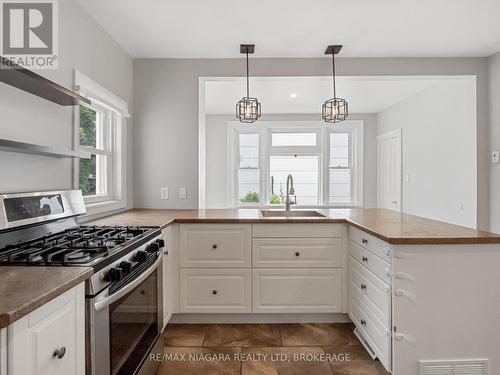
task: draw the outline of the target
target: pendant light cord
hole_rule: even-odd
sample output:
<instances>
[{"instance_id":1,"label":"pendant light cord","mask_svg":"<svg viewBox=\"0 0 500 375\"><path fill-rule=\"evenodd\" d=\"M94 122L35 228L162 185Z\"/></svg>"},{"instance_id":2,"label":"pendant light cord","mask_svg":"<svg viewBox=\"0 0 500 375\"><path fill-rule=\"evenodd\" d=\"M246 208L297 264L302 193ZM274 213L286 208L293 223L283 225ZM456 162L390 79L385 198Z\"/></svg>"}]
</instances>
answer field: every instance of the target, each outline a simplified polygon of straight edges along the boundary
<instances>
[{"instance_id":1,"label":"pendant light cord","mask_svg":"<svg viewBox=\"0 0 500 375\"><path fill-rule=\"evenodd\" d=\"M332 51L332 71L333 75L332 76L333 84L334 94L334 98L336 98L336 80L335 63L335 51Z\"/></svg>"},{"instance_id":2,"label":"pendant light cord","mask_svg":"<svg viewBox=\"0 0 500 375\"><path fill-rule=\"evenodd\" d=\"M247 75L247 100L249 97L249 63L248 50L248 46L246 49L246 53Z\"/></svg>"}]
</instances>

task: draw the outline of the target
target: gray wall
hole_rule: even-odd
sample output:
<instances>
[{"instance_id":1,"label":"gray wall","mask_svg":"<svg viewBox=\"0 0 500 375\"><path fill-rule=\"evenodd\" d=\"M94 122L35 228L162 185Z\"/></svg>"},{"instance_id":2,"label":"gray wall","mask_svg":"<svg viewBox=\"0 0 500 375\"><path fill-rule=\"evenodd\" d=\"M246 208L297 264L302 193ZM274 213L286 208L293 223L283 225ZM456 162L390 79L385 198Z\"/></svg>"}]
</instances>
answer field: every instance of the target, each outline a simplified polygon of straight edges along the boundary
<instances>
[{"instance_id":1,"label":"gray wall","mask_svg":"<svg viewBox=\"0 0 500 375\"><path fill-rule=\"evenodd\" d=\"M236 119L231 115L206 115L206 208L222 208L227 207L227 123ZM359 115L353 114L348 117L351 119L359 119L364 121L364 173L363 180L364 184L363 199L365 207L376 207L377 192L376 169L376 134L377 130L376 115L372 114ZM320 115L304 114L287 114L275 115L262 115L262 121L322 121Z\"/></svg>"},{"instance_id":2,"label":"gray wall","mask_svg":"<svg viewBox=\"0 0 500 375\"><path fill-rule=\"evenodd\" d=\"M490 141L489 145L485 145L484 152L491 150L500 150L500 52L489 58L489 76L490 78L489 93L490 137ZM500 164L491 164L490 169L490 229L496 233L500 233Z\"/></svg>"},{"instance_id":3,"label":"gray wall","mask_svg":"<svg viewBox=\"0 0 500 375\"><path fill-rule=\"evenodd\" d=\"M68 88L73 87L73 69L78 70L126 101L131 109L133 105L132 84L133 65L131 57L113 40L75 0L59 1L59 68L55 70L39 70L38 73ZM60 106L0 83L0 138L22 141L69 149L73 148L73 109ZM73 162L69 159L61 159L0 152L0 192L13 192L72 188ZM129 205L132 206L132 119L127 119L126 123L128 138L128 152L127 156L128 166Z\"/></svg>"},{"instance_id":4,"label":"gray wall","mask_svg":"<svg viewBox=\"0 0 500 375\"><path fill-rule=\"evenodd\" d=\"M442 80L434 85L381 112L378 116L378 134L397 129L402 129L402 170L403 174L402 193L402 211L408 213L440 220L470 227L476 227L476 142L475 107L468 104L475 102L475 81L471 78ZM405 181L404 177L407 173L409 180Z\"/></svg>"},{"instance_id":5,"label":"gray wall","mask_svg":"<svg viewBox=\"0 0 500 375\"><path fill-rule=\"evenodd\" d=\"M135 125L134 142L135 158L134 203L135 207L151 207L190 208L197 207L198 187L198 99L199 77L231 77L244 75L244 61L240 59L136 59L134 63L134 111ZM478 224L479 228L489 228L489 176L488 151L489 145L488 132L488 66L486 58L405 59L391 58L347 58L338 60L338 72L342 75L358 76L415 75L477 75L477 147L479 151L477 160ZM253 76L321 76L330 74L330 63L326 58L305 59L252 59L251 70ZM159 186L169 186L172 192L169 200L160 201ZM188 200L177 200L176 188L185 185L188 189Z\"/></svg>"}]
</instances>

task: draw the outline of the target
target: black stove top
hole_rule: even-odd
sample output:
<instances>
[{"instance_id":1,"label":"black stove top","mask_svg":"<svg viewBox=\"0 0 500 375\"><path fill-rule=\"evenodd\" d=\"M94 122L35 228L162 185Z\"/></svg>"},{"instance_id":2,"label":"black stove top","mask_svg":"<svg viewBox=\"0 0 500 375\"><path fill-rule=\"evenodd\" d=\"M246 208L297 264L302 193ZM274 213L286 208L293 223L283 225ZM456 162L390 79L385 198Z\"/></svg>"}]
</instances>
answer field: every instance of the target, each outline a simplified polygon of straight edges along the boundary
<instances>
[{"instance_id":1,"label":"black stove top","mask_svg":"<svg viewBox=\"0 0 500 375\"><path fill-rule=\"evenodd\" d=\"M27 265L50 266L54 265L73 266L88 266L96 264L108 259L117 253L140 241L146 240L157 232L154 228L140 227L118 227L96 226L79 226L32 240L9 245L0 250L0 265Z\"/></svg>"}]
</instances>

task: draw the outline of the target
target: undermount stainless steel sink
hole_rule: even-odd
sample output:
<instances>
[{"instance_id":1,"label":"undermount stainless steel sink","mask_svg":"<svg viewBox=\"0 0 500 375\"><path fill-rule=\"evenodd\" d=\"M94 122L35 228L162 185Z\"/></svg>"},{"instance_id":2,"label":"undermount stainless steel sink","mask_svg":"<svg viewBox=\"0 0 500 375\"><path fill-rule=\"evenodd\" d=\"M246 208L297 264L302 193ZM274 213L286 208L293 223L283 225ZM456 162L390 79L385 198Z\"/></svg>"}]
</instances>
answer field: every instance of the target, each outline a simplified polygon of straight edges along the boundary
<instances>
[{"instance_id":1,"label":"undermount stainless steel sink","mask_svg":"<svg viewBox=\"0 0 500 375\"><path fill-rule=\"evenodd\" d=\"M292 210L288 211L282 210L261 210L260 212L262 217L268 218L269 217L292 217L290 218L299 217L327 217L321 213L317 211L311 210Z\"/></svg>"}]
</instances>

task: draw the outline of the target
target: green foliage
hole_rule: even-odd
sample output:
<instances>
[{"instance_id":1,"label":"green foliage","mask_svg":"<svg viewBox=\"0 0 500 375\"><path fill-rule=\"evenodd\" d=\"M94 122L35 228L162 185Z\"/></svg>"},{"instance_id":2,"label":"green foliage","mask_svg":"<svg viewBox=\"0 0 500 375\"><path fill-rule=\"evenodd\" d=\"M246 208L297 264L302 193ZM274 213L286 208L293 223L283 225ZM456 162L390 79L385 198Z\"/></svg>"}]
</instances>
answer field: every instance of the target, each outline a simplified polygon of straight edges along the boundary
<instances>
[{"instance_id":1,"label":"green foliage","mask_svg":"<svg viewBox=\"0 0 500 375\"><path fill-rule=\"evenodd\" d=\"M272 194L270 198L270 204L281 204L282 202L281 197L275 194Z\"/></svg>"},{"instance_id":2,"label":"green foliage","mask_svg":"<svg viewBox=\"0 0 500 375\"><path fill-rule=\"evenodd\" d=\"M96 147L96 113L87 107L80 106L80 144L84 146L89 146ZM96 182L95 178L96 168L96 164L95 155L92 155L92 159L80 159L80 177L79 175L80 188L84 196L89 195L96 195Z\"/></svg>"},{"instance_id":3,"label":"green foliage","mask_svg":"<svg viewBox=\"0 0 500 375\"><path fill-rule=\"evenodd\" d=\"M252 191L248 192L244 198L240 198L240 202L243 203L258 203L260 202L259 195L257 192L250 192Z\"/></svg>"}]
</instances>

